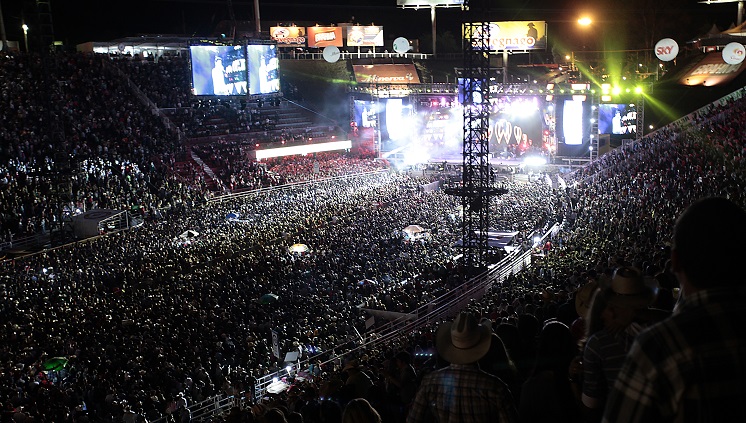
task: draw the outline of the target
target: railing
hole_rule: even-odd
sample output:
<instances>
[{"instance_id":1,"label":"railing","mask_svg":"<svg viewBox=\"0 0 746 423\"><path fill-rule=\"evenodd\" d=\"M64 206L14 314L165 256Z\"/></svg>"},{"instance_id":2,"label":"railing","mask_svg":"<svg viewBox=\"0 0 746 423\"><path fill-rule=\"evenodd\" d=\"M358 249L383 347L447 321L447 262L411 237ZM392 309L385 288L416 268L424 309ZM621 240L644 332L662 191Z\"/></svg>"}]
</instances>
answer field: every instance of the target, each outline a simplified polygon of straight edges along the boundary
<instances>
[{"instance_id":1,"label":"railing","mask_svg":"<svg viewBox=\"0 0 746 423\"><path fill-rule=\"evenodd\" d=\"M40 233L14 239L10 241L0 243L0 251L20 250L35 249L48 244L50 241L49 229L44 235Z\"/></svg>"}]
</instances>

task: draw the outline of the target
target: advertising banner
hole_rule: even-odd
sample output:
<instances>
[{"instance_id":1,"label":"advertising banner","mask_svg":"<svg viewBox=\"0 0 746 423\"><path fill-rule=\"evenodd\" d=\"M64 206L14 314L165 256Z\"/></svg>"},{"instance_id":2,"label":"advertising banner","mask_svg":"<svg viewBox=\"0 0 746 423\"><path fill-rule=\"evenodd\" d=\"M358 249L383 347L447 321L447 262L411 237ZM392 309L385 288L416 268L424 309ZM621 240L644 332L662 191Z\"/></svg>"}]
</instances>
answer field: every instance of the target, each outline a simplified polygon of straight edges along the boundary
<instances>
[{"instance_id":1,"label":"advertising banner","mask_svg":"<svg viewBox=\"0 0 746 423\"><path fill-rule=\"evenodd\" d=\"M742 62L738 64L727 64L723 59L721 52L710 52L700 62L695 65L680 79L680 83L688 86L697 85L711 86L728 83L742 72L746 62Z\"/></svg>"},{"instance_id":2,"label":"advertising banner","mask_svg":"<svg viewBox=\"0 0 746 423\"><path fill-rule=\"evenodd\" d=\"M329 46L343 47L343 36L341 27L324 27L317 26L313 27L307 27L306 34L307 32L307 43L309 48L321 48Z\"/></svg>"},{"instance_id":3,"label":"advertising banner","mask_svg":"<svg viewBox=\"0 0 746 423\"><path fill-rule=\"evenodd\" d=\"M306 27L281 27L277 26L275 27L270 27L270 35L272 39L276 41L279 47L292 47L299 48L306 47Z\"/></svg>"},{"instance_id":4,"label":"advertising banner","mask_svg":"<svg viewBox=\"0 0 746 423\"><path fill-rule=\"evenodd\" d=\"M383 46L384 44L383 31L383 26L348 26L346 29L346 38L347 46L356 47L364 47Z\"/></svg>"},{"instance_id":5,"label":"advertising banner","mask_svg":"<svg viewBox=\"0 0 746 423\"><path fill-rule=\"evenodd\" d=\"M376 83L387 84L417 84L421 83L416 69L413 64L382 64L378 65L353 65L353 69L355 76L356 82L368 84Z\"/></svg>"},{"instance_id":6,"label":"advertising banner","mask_svg":"<svg viewBox=\"0 0 746 423\"><path fill-rule=\"evenodd\" d=\"M509 50L513 51L530 50L545 50L547 44L546 21L511 21L509 22L493 22L489 23L489 50L496 51L500 51ZM486 38L487 34L481 35L482 25L475 23L473 24L465 24L462 29L464 39L470 40ZM472 41L475 47L481 46L482 42Z\"/></svg>"},{"instance_id":7,"label":"advertising banner","mask_svg":"<svg viewBox=\"0 0 746 423\"><path fill-rule=\"evenodd\" d=\"M465 1L461 0L397 0L397 6L416 7L444 6L448 6L463 5Z\"/></svg>"}]
</instances>

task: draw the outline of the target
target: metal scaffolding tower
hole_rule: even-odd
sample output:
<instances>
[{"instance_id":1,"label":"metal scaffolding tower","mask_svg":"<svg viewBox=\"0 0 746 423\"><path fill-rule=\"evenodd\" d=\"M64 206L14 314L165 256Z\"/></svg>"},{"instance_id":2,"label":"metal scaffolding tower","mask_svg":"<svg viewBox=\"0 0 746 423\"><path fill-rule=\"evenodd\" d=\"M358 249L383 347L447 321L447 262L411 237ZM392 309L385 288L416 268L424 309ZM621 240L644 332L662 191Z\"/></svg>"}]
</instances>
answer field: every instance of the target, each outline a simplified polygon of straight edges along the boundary
<instances>
[{"instance_id":1,"label":"metal scaffolding tower","mask_svg":"<svg viewBox=\"0 0 746 423\"><path fill-rule=\"evenodd\" d=\"M470 276L485 268L488 263L489 250L488 237L491 198L506 191L495 188L491 172L489 146L490 87L492 73L490 63L490 23L482 21L489 18L489 2L483 1L477 11L469 7L469 0L464 1L464 62L462 91L463 95L463 140L462 149L463 159L462 186L448 192L461 197L463 210L462 242L463 248L463 281L469 280Z\"/></svg>"}]
</instances>

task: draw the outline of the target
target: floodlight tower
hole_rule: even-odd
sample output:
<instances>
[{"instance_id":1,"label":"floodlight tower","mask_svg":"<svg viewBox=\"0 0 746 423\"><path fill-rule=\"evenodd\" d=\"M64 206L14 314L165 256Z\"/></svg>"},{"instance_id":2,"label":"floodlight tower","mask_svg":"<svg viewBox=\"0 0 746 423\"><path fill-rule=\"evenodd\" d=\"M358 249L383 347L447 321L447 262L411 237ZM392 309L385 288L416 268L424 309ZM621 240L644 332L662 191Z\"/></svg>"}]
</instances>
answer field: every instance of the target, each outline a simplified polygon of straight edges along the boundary
<instances>
[{"instance_id":1,"label":"floodlight tower","mask_svg":"<svg viewBox=\"0 0 746 423\"><path fill-rule=\"evenodd\" d=\"M42 49L42 54L55 49L54 45L55 41L54 29L52 16L51 1L49 0L37 0L35 3L37 15L38 30L39 34L37 36L40 41L40 45Z\"/></svg>"},{"instance_id":2,"label":"floodlight tower","mask_svg":"<svg viewBox=\"0 0 746 423\"><path fill-rule=\"evenodd\" d=\"M462 275L464 283L476 273L487 268L489 257L488 236L491 198L508 191L496 187L491 176L489 145L490 79L491 75L490 56L490 22L485 22L489 15L489 1L480 2L479 10L469 10L469 0L464 0L464 30L463 113L463 149L462 187L446 191L461 197L463 210L462 242L463 250L463 270Z\"/></svg>"}]
</instances>

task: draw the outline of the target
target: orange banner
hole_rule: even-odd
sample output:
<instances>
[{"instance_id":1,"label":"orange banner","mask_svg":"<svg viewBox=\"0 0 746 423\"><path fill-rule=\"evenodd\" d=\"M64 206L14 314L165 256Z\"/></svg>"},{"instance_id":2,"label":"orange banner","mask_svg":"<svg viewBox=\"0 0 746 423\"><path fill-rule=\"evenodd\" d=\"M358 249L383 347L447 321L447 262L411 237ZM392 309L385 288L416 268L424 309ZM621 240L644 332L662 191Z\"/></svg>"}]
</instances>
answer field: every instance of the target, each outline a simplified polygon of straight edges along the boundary
<instances>
[{"instance_id":1,"label":"orange banner","mask_svg":"<svg viewBox=\"0 0 746 423\"><path fill-rule=\"evenodd\" d=\"M330 46L343 47L343 41L344 41L341 27L324 27L316 26L314 27L307 27L307 42L309 48L320 48Z\"/></svg>"}]
</instances>

